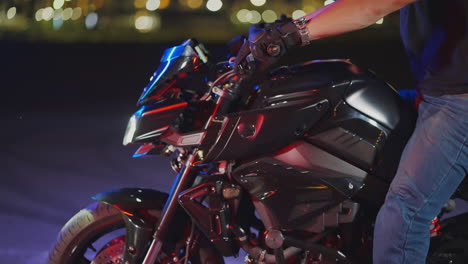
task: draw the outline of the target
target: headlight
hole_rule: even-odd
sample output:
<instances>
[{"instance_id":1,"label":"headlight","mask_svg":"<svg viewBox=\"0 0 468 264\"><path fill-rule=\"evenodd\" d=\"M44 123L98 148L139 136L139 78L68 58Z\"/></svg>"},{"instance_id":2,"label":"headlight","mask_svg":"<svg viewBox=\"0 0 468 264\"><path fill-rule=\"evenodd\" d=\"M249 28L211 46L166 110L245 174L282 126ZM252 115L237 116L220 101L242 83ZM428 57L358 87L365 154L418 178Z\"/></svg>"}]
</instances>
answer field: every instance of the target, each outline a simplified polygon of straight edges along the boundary
<instances>
[{"instance_id":1,"label":"headlight","mask_svg":"<svg viewBox=\"0 0 468 264\"><path fill-rule=\"evenodd\" d=\"M125 146L133 142L133 139L136 129L137 122L136 117L134 114L130 119L127 126L123 141L123 145Z\"/></svg>"}]
</instances>

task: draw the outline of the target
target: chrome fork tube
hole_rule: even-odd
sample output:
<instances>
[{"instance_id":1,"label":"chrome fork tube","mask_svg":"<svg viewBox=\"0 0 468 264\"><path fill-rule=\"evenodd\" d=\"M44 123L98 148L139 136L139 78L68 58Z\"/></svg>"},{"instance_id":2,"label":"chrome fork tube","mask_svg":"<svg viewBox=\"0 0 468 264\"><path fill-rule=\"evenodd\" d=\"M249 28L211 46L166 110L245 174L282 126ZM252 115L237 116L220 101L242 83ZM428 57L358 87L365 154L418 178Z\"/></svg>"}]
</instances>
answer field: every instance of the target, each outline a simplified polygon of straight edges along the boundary
<instances>
[{"instance_id":1,"label":"chrome fork tube","mask_svg":"<svg viewBox=\"0 0 468 264\"><path fill-rule=\"evenodd\" d=\"M142 264L154 264L159 253L162 247L162 241L160 241L155 238L153 240L147 253L144 260L143 260Z\"/></svg>"},{"instance_id":2,"label":"chrome fork tube","mask_svg":"<svg viewBox=\"0 0 468 264\"><path fill-rule=\"evenodd\" d=\"M178 175L173 185L168 199L163 210L162 209L161 217L158 222L155 232L153 236L153 240L143 261L142 264L155 264L156 259L159 254L164 242L163 242L166 237L168 233L168 227L179 206L179 204L177 200L180 193L184 190L188 188L193 182L194 175L190 174L191 167L197 155L198 149L195 149L192 154L188 156L186 163L184 167Z\"/></svg>"}]
</instances>

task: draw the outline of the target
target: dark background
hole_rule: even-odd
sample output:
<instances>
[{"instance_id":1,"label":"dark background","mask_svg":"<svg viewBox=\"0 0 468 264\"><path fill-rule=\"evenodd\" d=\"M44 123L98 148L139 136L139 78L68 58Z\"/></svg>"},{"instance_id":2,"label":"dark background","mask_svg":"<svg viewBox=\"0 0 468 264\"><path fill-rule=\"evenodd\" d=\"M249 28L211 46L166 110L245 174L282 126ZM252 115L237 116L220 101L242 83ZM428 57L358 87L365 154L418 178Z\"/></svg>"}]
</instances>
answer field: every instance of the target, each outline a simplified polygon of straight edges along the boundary
<instances>
[{"instance_id":1,"label":"dark background","mask_svg":"<svg viewBox=\"0 0 468 264\"><path fill-rule=\"evenodd\" d=\"M91 197L98 192L126 186L140 186L168 191L175 176L166 158L136 159L130 158L136 147L123 147L121 143L127 120L136 109L135 103L153 70L157 67L163 49L181 42L181 39L170 43L126 43L66 44L0 40L0 85L1 89L0 134L0 223L2 238L0 242L0 263L43 263L62 225L81 208L92 202ZM371 69L398 88L412 88L411 74L397 34L374 35L371 30L317 42L290 55L291 62L328 58L350 58L358 64ZM208 49L218 51L222 49L222 43L208 43Z\"/></svg>"}]
</instances>

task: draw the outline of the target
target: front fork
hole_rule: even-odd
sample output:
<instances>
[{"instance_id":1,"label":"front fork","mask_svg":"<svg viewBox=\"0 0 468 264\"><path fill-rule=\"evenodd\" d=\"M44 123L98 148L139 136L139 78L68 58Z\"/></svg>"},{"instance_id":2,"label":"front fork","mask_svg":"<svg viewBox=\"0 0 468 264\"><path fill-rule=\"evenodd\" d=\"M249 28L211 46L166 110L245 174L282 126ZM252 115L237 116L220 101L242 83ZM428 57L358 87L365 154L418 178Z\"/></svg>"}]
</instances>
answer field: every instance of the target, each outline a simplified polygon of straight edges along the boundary
<instances>
[{"instance_id":1,"label":"front fork","mask_svg":"<svg viewBox=\"0 0 468 264\"><path fill-rule=\"evenodd\" d=\"M179 173L169 194L169 197L161 213L161 216L156 226L156 230L153 236L152 242L142 263L143 264L154 264L160 252L164 242L163 242L167 237L169 228L168 227L172 220L179 206L178 199L179 194L184 190L191 186L195 178L195 174L190 173L193 163L197 155L197 148L187 158L185 165Z\"/></svg>"}]
</instances>

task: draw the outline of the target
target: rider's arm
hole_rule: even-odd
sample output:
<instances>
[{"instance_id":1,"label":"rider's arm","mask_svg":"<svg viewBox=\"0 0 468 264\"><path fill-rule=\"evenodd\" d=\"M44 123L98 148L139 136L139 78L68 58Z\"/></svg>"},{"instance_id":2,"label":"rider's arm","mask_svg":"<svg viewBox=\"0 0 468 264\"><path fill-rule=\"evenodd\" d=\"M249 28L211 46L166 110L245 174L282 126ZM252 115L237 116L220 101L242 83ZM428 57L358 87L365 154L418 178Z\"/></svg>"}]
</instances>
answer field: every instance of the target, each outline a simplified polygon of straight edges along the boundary
<instances>
[{"instance_id":1,"label":"rider's arm","mask_svg":"<svg viewBox=\"0 0 468 264\"><path fill-rule=\"evenodd\" d=\"M386 15L399 9L406 5L416 1L417 0L338 0L338 1L323 7L305 16L306 20L310 19L307 25L310 39L312 40L335 35L368 27Z\"/></svg>"}]
</instances>

